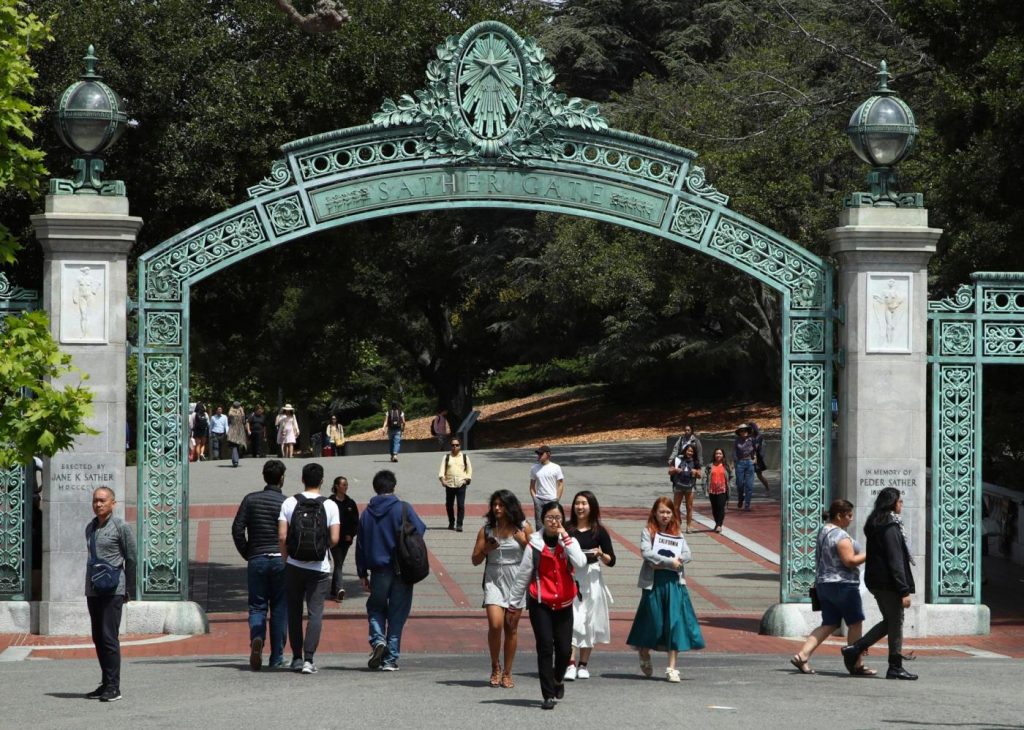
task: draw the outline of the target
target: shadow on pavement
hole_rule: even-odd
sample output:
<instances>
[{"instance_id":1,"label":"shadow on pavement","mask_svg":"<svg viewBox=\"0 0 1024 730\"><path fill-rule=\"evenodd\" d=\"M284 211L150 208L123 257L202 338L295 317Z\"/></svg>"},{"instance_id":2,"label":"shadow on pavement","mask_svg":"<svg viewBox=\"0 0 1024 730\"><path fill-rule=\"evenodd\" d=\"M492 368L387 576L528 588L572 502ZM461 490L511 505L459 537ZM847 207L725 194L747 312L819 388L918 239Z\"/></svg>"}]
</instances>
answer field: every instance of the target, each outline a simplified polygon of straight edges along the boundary
<instances>
[{"instance_id":1,"label":"shadow on pavement","mask_svg":"<svg viewBox=\"0 0 1024 730\"><path fill-rule=\"evenodd\" d=\"M61 699L73 699L86 700L85 694L83 693L53 692L55 693L46 693L46 696ZM89 700L94 702L97 700Z\"/></svg>"},{"instance_id":2,"label":"shadow on pavement","mask_svg":"<svg viewBox=\"0 0 1024 730\"><path fill-rule=\"evenodd\" d=\"M741 573L718 574L715 578L724 578L746 580L755 580L779 583L779 575L775 573L765 573L743 572Z\"/></svg>"},{"instance_id":3,"label":"shadow on pavement","mask_svg":"<svg viewBox=\"0 0 1024 730\"><path fill-rule=\"evenodd\" d=\"M521 707L534 707L539 708L541 703L539 700L508 698L510 699L502 699L482 700L480 704L497 704Z\"/></svg>"}]
</instances>

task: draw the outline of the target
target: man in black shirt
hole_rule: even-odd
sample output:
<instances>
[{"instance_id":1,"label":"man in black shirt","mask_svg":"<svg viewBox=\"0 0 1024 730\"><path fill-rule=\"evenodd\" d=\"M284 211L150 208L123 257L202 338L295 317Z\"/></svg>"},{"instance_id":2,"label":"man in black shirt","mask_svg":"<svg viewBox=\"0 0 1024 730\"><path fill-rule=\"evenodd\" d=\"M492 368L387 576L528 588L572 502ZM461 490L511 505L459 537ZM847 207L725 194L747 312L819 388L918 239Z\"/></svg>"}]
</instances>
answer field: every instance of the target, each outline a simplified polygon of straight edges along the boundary
<instances>
[{"instance_id":1,"label":"man in black shirt","mask_svg":"<svg viewBox=\"0 0 1024 730\"><path fill-rule=\"evenodd\" d=\"M273 667L284 666L283 651L287 628L287 604L285 590L285 567L278 544L278 517L285 498L282 492L285 470L284 463L272 458L263 466L264 489L250 493L243 498L232 525L232 537L237 550L247 562L250 640L250 668L258 672L262 666L262 651L266 638L267 609L270 613L270 637L271 645L269 665Z\"/></svg>"},{"instance_id":2,"label":"man in black shirt","mask_svg":"<svg viewBox=\"0 0 1024 730\"><path fill-rule=\"evenodd\" d=\"M264 436L265 432L266 420L263 405L257 405L254 411L249 417L247 425L247 431L251 439L251 445L250 454L254 457L264 458L266 456Z\"/></svg>"}]
</instances>

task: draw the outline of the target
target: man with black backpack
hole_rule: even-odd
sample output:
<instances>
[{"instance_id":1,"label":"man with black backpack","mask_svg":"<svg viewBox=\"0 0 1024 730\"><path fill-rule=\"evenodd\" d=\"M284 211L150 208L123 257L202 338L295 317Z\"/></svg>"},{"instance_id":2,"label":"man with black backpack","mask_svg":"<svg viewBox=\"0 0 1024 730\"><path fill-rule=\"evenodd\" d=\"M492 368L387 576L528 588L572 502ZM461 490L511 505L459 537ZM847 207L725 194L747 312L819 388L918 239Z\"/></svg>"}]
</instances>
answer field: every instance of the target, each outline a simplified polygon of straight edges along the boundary
<instances>
[{"instance_id":1,"label":"man with black backpack","mask_svg":"<svg viewBox=\"0 0 1024 730\"><path fill-rule=\"evenodd\" d=\"M413 598L413 585L428 574L428 558L422 536L427 528L410 505L402 501L394 494L397 484L396 476L389 470L381 470L373 477L375 495L361 514L356 541L356 566L363 588L370 593L366 606L368 616L370 653L367 667L384 671L397 671L402 630L410 612Z\"/></svg>"},{"instance_id":2,"label":"man with black backpack","mask_svg":"<svg viewBox=\"0 0 1024 730\"><path fill-rule=\"evenodd\" d=\"M397 462L400 449L401 439L406 423L404 414L397 402L391 401L382 426L382 432L388 437L390 452L390 461Z\"/></svg>"},{"instance_id":3,"label":"man with black backpack","mask_svg":"<svg viewBox=\"0 0 1024 730\"><path fill-rule=\"evenodd\" d=\"M457 437L453 437L450 442L451 451L443 457L438 476L440 483L445 487L446 495L445 501L448 520L448 530L463 531L466 492L472 478L472 465L468 457L461 449L461 440ZM456 521L455 503L457 502L457 519Z\"/></svg>"},{"instance_id":4,"label":"man with black backpack","mask_svg":"<svg viewBox=\"0 0 1024 730\"><path fill-rule=\"evenodd\" d=\"M340 540L340 517L337 505L320 494L324 473L321 465L314 463L305 465L302 472L303 492L283 501L278 520L278 538L280 551L286 563L285 583L287 598L289 638L293 656L290 668L294 671L312 675L318 671L313 659L319 642L324 605L331 583L331 570L327 552ZM308 613L308 622L304 637L302 620L304 599Z\"/></svg>"}]
</instances>

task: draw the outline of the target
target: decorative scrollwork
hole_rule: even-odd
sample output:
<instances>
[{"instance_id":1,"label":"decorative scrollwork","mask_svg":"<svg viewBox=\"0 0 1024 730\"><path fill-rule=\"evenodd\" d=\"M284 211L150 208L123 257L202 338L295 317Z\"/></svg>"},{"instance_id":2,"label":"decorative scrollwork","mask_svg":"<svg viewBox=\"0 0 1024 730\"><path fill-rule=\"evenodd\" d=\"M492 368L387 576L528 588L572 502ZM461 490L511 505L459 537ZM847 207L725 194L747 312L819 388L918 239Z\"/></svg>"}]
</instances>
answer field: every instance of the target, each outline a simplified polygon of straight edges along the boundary
<instances>
[{"instance_id":1,"label":"decorative scrollwork","mask_svg":"<svg viewBox=\"0 0 1024 730\"><path fill-rule=\"evenodd\" d=\"M267 214L276 235L281 236L306 227L308 225L299 195L294 195L266 205Z\"/></svg>"},{"instance_id":2,"label":"decorative scrollwork","mask_svg":"<svg viewBox=\"0 0 1024 730\"><path fill-rule=\"evenodd\" d=\"M711 215L709 210L680 201L674 214L670 229L672 232L696 243L700 242Z\"/></svg>"},{"instance_id":3,"label":"decorative scrollwork","mask_svg":"<svg viewBox=\"0 0 1024 730\"><path fill-rule=\"evenodd\" d=\"M975 427L976 401L976 374L974 365L940 365L937 384L938 402L935 406L938 414L938 463L935 467L938 481L933 508L937 514L935 544L937 548L938 582L938 597L965 597L977 595L977 567L974 560L975 526L977 519L974 508L976 431Z\"/></svg>"},{"instance_id":4,"label":"decorative scrollwork","mask_svg":"<svg viewBox=\"0 0 1024 730\"><path fill-rule=\"evenodd\" d=\"M819 354L824 353L824 325L820 320L802 319L791 319L790 324L790 346L793 353L804 354Z\"/></svg>"},{"instance_id":5,"label":"decorative scrollwork","mask_svg":"<svg viewBox=\"0 0 1024 730\"><path fill-rule=\"evenodd\" d=\"M728 220L721 220L718 225L709 246L768 278L790 291L793 307L797 309L812 309L822 307L823 288L822 265L801 254L795 245L786 246L738 223Z\"/></svg>"},{"instance_id":6,"label":"decorative scrollwork","mask_svg":"<svg viewBox=\"0 0 1024 730\"><path fill-rule=\"evenodd\" d=\"M560 159L564 148L556 133L560 129L604 130L608 126L597 105L553 91L554 71L534 39L522 39L505 25L490 21L471 27L461 38L451 37L437 47L437 59L430 62L427 69L428 87L394 101L387 98L372 120L378 126L420 125L424 126L424 139L419 146L421 156L451 156L455 162L495 160L521 165L527 158Z\"/></svg>"},{"instance_id":7,"label":"decorative scrollwork","mask_svg":"<svg viewBox=\"0 0 1024 730\"><path fill-rule=\"evenodd\" d=\"M25 516L26 498L28 487L26 469L22 467L0 469L0 597L26 599L26 552L28 548Z\"/></svg>"},{"instance_id":8,"label":"decorative scrollwork","mask_svg":"<svg viewBox=\"0 0 1024 730\"><path fill-rule=\"evenodd\" d=\"M717 204L724 206L728 204L729 196L719 192L711 185L706 182L704 169L698 166L693 166L689 168L685 181L685 186L688 191L700 197L705 198Z\"/></svg>"},{"instance_id":9,"label":"decorative scrollwork","mask_svg":"<svg viewBox=\"0 0 1024 730\"><path fill-rule=\"evenodd\" d=\"M784 502L783 524L787 526L787 538L784 542L786 572L784 585L788 584L789 595L782 600L793 601L806 600L808 589L815 581L815 540L825 499L826 458L828 445L826 441L830 434L827 419L825 369L822 363L791 362L788 367L786 408L789 415L790 442L785 457L788 477L789 500Z\"/></svg>"},{"instance_id":10,"label":"decorative scrollwork","mask_svg":"<svg viewBox=\"0 0 1024 730\"><path fill-rule=\"evenodd\" d=\"M149 262L146 267L148 273L146 297L151 301L182 301L182 285L193 275L201 272L222 260L265 242L269 240L255 212L248 210L182 243L178 243Z\"/></svg>"},{"instance_id":11,"label":"decorative scrollwork","mask_svg":"<svg viewBox=\"0 0 1024 730\"><path fill-rule=\"evenodd\" d=\"M35 303L38 299L38 292L20 287L11 285L5 273L0 271L0 309L24 309L30 307L18 306L20 304Z\"/></svg>"},{"instance_id":12,"label":"decorative scrollwork","mask_svg":"<svg viewBox=\"0 0 1024 730\"><path fill-rule=\"evenodd\" d=\"M674 180L679 169L678 163L640 153L631 149L610 144L581 143L569 135L559 135L563 142L561 160L624 174L670 185Z\"/></svg>"},{"instance_id":13,"label":"decorative scrollwork","mask_svg":"<svg viewBox=\"0 0 1024 730\"><path fill-rule=\"evenodd\" d=\"M947 297L940 300L928 302L928 312L966 312L974 306L974 286L963 284L958 289L953 297Z\"/></svg>"},{"instance_id":14,"label":"decorative scrollwork","mask_svg":"<svg viewBox=\"0 0 1024 730\"><path fill-rule=\"evenodd\" d=\"M1024 314L1024 288L992 288L984 287L982 297L982 313L1017 314Z\"/></svg>"},{"instance_id":15,"label":"decorative scrollwork","mask_svg":"<svg viewBox=\"0 0 1024 730\"><path fill-rule=\"evenodd\" d=\"M1007 356L1011 357L1024 356L1024 323L985 323L983 329L983 354L989 356Z\"/></svg>"},{"instance_id":16,"label":"decorative scrollwork","mask_svg":"<svg viewBox=\"0 0 1024 730\"><path fill-rule=\"evenodd\" d=\"M277 160L272 163L270 175L258 184L248 188L248 194L250 198L255 198L280 189L288 184L291 179L291 173L285 161L281 160Z\"/></svg>"},{"instance_id":17,"label":"decorative scrollwork","mask_svg":"<svg viewBox=\"0 0 1024 730\"><path fill-rule=\"evenodd\" d=\"M145 341L147 345L154 346L180 347L182 343L182 326L181 313L173 311L150 311L146 313L145 328Z\"/></svg>"},{"instance_id":18,"label":"decorative scrollwork","mask_svg":"<svg viewBox=\"0 0 1024 730\"><path fill-rule=\"evenodd\" d=\"M182 587L183 555L182 532L184 505L183 481L185 424L182 385L182 364L180 355L148 355L145 359L145 387L143 395L146 406L146 416L142 424L140 445L143 468L138 504L142 515L142 588L144 596L163 596L180 594Z\"/></svg>"},{"instance_id":19,"label":"decorative scrollwork","mask_svg":"<svg viewBox=\"0 0 1024 730\"><path fill-rule=\"evenodd\" d=\"M939 354L953 356L969 356L973 354L974 346L974 328L972 322L946 321L940 324L940 339Z\"/></svg>"}]
</instances>

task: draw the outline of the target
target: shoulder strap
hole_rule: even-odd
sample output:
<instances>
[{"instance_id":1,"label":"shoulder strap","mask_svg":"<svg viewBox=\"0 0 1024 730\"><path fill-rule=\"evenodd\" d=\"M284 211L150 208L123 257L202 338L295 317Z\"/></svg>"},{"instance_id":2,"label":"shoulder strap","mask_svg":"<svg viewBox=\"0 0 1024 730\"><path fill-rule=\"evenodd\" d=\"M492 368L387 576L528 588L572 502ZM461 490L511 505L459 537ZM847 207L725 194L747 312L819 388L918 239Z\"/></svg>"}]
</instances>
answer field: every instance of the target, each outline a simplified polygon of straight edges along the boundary
<instances>
[{"instance_id":1,"label":"shoulder strap","mask_svg":"<svg viewBox=\"0 0 1024 730\"><path fill-rule=\"evenodd\" d=\"M468 460L467 455L463 452L462 454L464 471L469 469L468 468Z\"/></svg>"},{"instance_id":2,"label":"shoulder strap","mask_svg":"<svg viewBox=\"0 0 1024 730\"><path fill-rule=\"evenodd\" d=\"M447 470L449 463L449 454L446 454L444 460L444 466L446 470Z\"/></svg>"}]
</instances>

